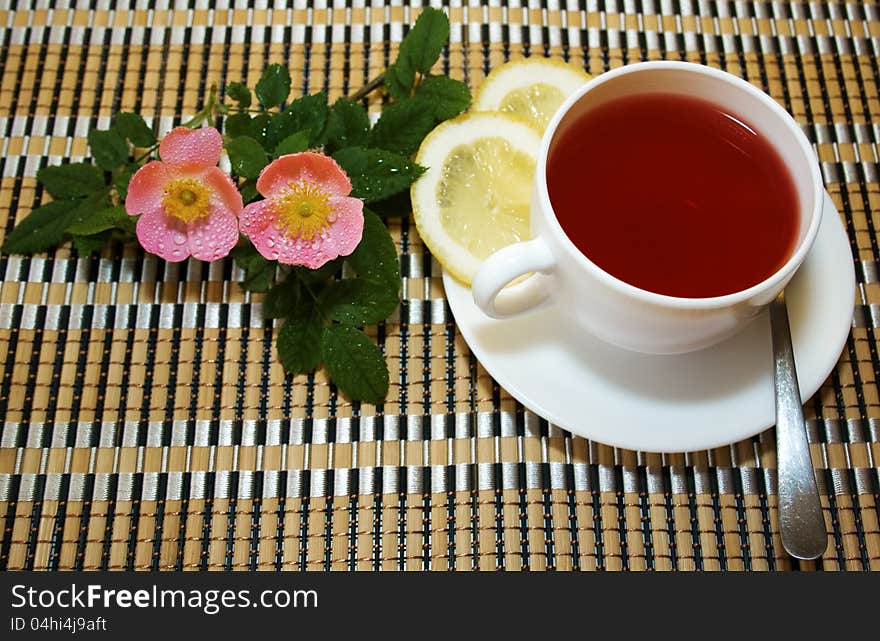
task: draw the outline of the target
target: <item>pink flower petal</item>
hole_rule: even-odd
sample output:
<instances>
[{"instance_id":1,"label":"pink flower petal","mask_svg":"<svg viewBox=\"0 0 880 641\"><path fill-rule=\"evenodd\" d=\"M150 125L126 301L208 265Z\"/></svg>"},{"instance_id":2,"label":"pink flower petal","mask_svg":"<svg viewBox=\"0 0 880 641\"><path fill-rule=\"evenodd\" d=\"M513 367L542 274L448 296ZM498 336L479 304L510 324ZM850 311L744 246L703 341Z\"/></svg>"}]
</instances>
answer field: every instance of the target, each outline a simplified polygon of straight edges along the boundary
<instances>
[{"instance_id":1,"label":"pink flower petal","mask_svg":"<svg viewBox=\"0 0 880 641\"><path fill-rule=\"evenodd\" d=\"M330 198L330 203L336 213L337 219L333 224L325 242L324 251L329 254L333 254L333 259L337 256L347 256L354 251L362 239L364 223L363 210L363 201L356 198L346 197Z\"/></svg>"},{"instance_id":2,"label":"pink flower petal","mask_svg":"<svg viewBox=\"0 0 880 641\"><path fill-rule=\"evenodd\" d=\"M315 269L341 255L349 255L357 246L361 239L363 231L363 203L359 199L344 197L330 199L337 217L329 230L310 240L289 238L273 224L267 224L263 229L248 235L257 249L267 259L276 260L284 264L301 265Z\"/></svg>"},{"instance_id":3,"label":"pink flower petal","mask_svg":"<svg viewBox=\"0 0 880 641\"><path fill-rule=\"evenodd\" d=\"M237 187L230 177L217 167L211 167L202 175L201 180L211 188L214 193L214 202L232 212L237 216L241 214L243 207L243 202L242 197Z\"/></svg>"},{"instance_id":4,"label":"pink flower petal","mask_svg":"<svg viewBox=\"0 0 880 641\"><path fill-rule=\"evenodd\" d=\"M183 163L195 163L204 165L215 166L219 161L222 150L222 137L214 127L208 127L197 129L190 129L181 125L173 129L162 139L159 149L160 157L164 162L176 164Z\"/></svg>"},{"instance_id":5,"label":"pink flower petal","mask_svg":"<svg viewBox=\"0 0 880 641\"><path fill-rule=\"evenodd\" d=\"M238 217L234 212L224 207L215 207L208 216L189 225L187 230L189 251L193 257L206 261L217 260L226 256L238 242L239 232Z\"/></svg>"},{"instance_id":6,"label":"pink flower petal","mask_svg":"<svg viewBox=\"0 0 880 641\"><path fill-rule=\"evenodd\" d=\"M182 221L166 215L160 207L145 212L137 222L136 231L139 242L144 249L170 262L178 262L187 258L190 254L187 242L186 226Z\"/></svg>"},{"instance_id":7,"label":"pink flower petal","mask_svg":"<svg viewBox=\"0 0 880 641\"><path fill-rule=\"evenodd\" d=\"M301 152L280 157L268 165L262 172L257 181L257 190L264 196L268 197L274 194L277 190L291 182L296 182L300 180L316 184L332 196L347 196L351 191L351 183L347 176L335 160L322 154L311 152Z\"/></svg>"},{"instance_id":8,"label":"pink flower petal","mask_svg":"<svg viewBox=\"0 0 880 641\"><path fill-rule=\"evenodd\" d=\"M252 238L261 232L277 218L270 200L261 200L249 204L245 206L241 214L240 224L242 233L247 236Z\"/></svg>"},{"instance_id":9,"label":"pink flower petal","mask_svg":"<svg viewBox=\"0 0 880 641\"><path fill-rule=\"evenodd\" d=\"M279 231L272 220L265 222L264 226L257 229L253 229L246 234L260 254L265 258L269 260L277 260L291 264L295 264L289 261L282 260L282 257L286 257L292 254L295 250L297 241L286 236L283 232Z\"/></svg>"},{"instance_id":10,"label":"pink flower petal","mask_svg":"<svg viewBox=\"0 0 880 641\"><path fill-rule=\"evenodd\" d=\"M152 161L139 169L130 180L125 205L126 210L129 215L138 215L161 208L161 204L165 186L169 181L177 177L177 171L173 167L158 161Z\"/></svg>"}]
</instances>

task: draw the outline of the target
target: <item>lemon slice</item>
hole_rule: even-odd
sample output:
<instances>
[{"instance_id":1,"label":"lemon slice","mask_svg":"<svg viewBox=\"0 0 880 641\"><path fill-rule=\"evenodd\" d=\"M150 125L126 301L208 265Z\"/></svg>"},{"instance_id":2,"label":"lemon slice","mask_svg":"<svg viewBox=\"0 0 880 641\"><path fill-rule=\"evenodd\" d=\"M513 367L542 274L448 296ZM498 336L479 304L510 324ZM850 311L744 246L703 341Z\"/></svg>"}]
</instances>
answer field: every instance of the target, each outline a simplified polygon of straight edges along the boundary
<instances>
[{"instance_id":1,"label":"lemon slice","mask_svg":"<svg viewBox=\"0 0 880 641\"><path fill-rule=\"evenodd\" d=\"M529 210L537 157L541 141L540 133L520 120L498 113L467 114L441 124L425 138L416 156L416 162L429 168L411 188L414 218L421 238L443 267L464 284L468 284L484 259L502 247L530 238Z\"/></svg>"},{"instance_id":2,"label":"lemon slice","mask_svg":"<svg viewBox=\"0 0 880 641\"><path fill-rule=\"evenodd\" d=\"M553 114L566 98L590 80L591 76L573 65L557 60L542 58L528 58L506 63L494 69L482 83L473 102L473 111L499 111L522 119L543 132Z\"/></svg>"}]
</instances>

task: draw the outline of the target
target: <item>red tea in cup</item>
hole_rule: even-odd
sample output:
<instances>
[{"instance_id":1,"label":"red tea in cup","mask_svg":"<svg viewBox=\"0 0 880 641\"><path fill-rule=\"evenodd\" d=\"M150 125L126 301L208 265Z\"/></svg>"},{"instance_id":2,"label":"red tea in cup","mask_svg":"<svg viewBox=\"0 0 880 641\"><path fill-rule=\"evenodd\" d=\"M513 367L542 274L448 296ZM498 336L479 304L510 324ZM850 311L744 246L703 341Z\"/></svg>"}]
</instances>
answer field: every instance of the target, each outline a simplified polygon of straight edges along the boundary
<instances>
[{"instance_id":1,"label":"red tea in cup","mask_svg":"<svg viewBox=\"0 0 880 641\"><path fill-rule=\"evenodd\" d=\"M761 133L742 118L705 100L678 94L650 93L625 96L600 105L577 117L552 143L547 163L547 185L552 208L565 233L585 256L610 275L641 289L674 297L709 298L745 290L767 279L784 265L796 247L799 229L799 205L795 184L779 153Z\"/></svg>"}]
</instances>

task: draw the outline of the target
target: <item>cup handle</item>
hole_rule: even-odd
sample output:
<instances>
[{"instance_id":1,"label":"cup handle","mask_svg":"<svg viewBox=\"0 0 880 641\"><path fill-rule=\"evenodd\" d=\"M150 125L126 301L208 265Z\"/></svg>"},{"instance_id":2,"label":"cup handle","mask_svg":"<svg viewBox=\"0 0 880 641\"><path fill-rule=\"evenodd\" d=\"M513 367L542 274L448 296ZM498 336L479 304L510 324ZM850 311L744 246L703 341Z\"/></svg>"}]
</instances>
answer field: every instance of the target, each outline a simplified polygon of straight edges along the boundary
<instances>
[{"instance_id":1,"label":"cup handle","mask_svg":"<svg viewBox=\"0 0 880 641\"><path fill-rule=\"evenodd\" d=\"M522 283L516 285L509 290L502 292L506 285L516 278L532 272L550 274L556 268L556 261L549 247L540 237L531 240L510 245L494 253L482 264L472 282L472 292L475 303L486 315L498 319L511 317L540 306L549 299L550 291L543 279L533 277Z\"/></svg>"}]
</instances>

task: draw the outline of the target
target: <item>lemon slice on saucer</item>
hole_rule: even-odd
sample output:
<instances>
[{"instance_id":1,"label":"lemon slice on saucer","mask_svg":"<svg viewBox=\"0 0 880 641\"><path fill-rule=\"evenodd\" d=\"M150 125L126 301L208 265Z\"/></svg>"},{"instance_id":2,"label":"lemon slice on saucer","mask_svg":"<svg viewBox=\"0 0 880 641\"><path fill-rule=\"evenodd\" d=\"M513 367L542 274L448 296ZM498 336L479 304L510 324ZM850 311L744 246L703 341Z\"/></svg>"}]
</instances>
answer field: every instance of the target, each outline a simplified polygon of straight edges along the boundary
<instances>
[{"instance_id":1,"label":"lemon slice on saucer","mask_svg":"<svg viewBox=\"0 0 880 641\"><path fill-rule=\"evenodd\" d=\"M500 113L471 113L445 122L432 131L424 140L416 156L416 162L428 168L411 189L414 218L421 238L443 267L460 282L468 284L483 260L502 247L530 238L529 210L536 163L541 141L540 133L524 122Z\"/></svg>"},{"instance_id":2,"label":"lemon slice on saucer","mask_svg":"<svg viewBox=\"0 0 880 641\"><path fill-rule=\"evenodd\" d=\"M543 132L556 110L568 96L588 82L591 76L573 65L557 60L533 57L506 63L494 69L482 83L473 102L473 111L499 111L522 119Z\"/></svg>"}]
</instances>

